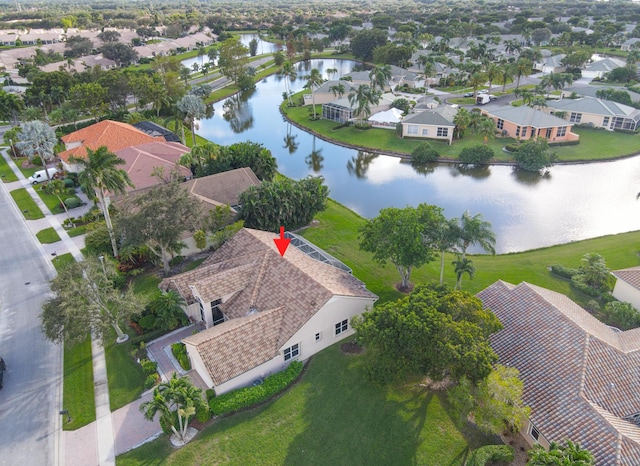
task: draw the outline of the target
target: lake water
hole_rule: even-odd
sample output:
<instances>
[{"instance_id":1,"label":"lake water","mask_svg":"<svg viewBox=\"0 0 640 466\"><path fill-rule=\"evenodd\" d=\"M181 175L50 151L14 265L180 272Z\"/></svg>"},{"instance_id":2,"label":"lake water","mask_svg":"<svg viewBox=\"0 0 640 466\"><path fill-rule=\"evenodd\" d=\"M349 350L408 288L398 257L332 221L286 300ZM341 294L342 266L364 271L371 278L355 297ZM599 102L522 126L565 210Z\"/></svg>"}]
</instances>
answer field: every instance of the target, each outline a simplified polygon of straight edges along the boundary
<instances>
[{"instance_id":1,"label":"lake water","mask_svg":"<svg viewBox=\"0 0 640 466\"><path fill-rule=\"evenodd\" d=\"M546 177L524 173L505 166L493 166L472 171L455 165L441 164L418 170L397 157L361 153L323 141L287 123L278 111L284 89L283 77L274 74L258 83L255 90L243 96L238 95L215 105L215 113L210 119L201 121L198 134L218 144L227 145L248 140L261 143L271 151L277 160L279 169L284 175L297 179L310 175L322 175L330 189L331 197L367 218L375 217L381 208L413 206L423 202L443 207L446 217L457 217L467 210L491 222L497 237L496 250L501 253L519 251L605 235L636 230L640 230L640 201L636 201L636 195L640 190L640 156L613 162L578 165L556 165ZM303 88L305 75L314 67L323 72L325 79L327 69L338 68L337 77L350 71L354 63L349 60L313 60L307 64L299 64L298 79L290 85L294 92Z\"/></svg>"},{"instance_id":2,"label":"lake water","mask_svg":"<svg viewBox=\"0 0 640 466\"><path fill-rule=\"evenodd\" d=\"M278 45L270 42L264 41L256 34L242 34L240 37L240 42L248 48L251 40L255 38L258 42L257 55L268 54L273 53L279 49ZM204 63L210 62L207 55L199 57L193 57L182 61L181 64L191 70L194 63L197 63L201 68ZM213 65L214 67L217 61L215 61Z\"/></svg>"}]
</instances>

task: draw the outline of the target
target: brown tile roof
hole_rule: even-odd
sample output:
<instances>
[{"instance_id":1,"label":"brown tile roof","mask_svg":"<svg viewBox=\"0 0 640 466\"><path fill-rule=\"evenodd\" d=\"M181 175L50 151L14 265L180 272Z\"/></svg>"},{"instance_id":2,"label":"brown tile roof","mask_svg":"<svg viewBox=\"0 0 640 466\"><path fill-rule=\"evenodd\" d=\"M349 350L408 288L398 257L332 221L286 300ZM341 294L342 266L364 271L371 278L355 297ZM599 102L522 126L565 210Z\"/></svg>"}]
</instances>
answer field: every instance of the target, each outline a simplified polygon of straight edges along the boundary
<instances>
[{"instance_id":1,"label":"brown tile roof","mask_svg":"<svg viewBox=\"0 0 640 466\"><path fill-rule=\"evenodd\" d=\"M635 288L640 290L640 266L635 267L613 271L611 272L616 278L621 280L627 283Z\"/></svg>"},{"instance_id":2,"label":"brown tile roof","mask_svg":"<svg viewBox=\"0 0 640 466\"><path fill-rule=\"evenodd\" d=\"M228 297L219 307L230 320L198 334L196 340L188 340L197 346L214 380L218 384L230 379L211 368L229 365L228 373L240 374L256 366L255 361L250 364L244 359L245 347L249 343L244 339L223 331L229 325L237 326L246 321L244 331L249 333L267 331L258 327L269 321L269 325L277 325L268 319L247 318L248 311L255 306L259 316L282 308L283 320L277 331L279 345L285 342L293 335L334 296L360 297L374 301L377 297L366 289L363 283L351 275L339 269L311 258L297 248L290 246L281 258L273 240L279 236L272 233L244 228L196 269L164 280L159 284L162 289L175 289L190 303L195 301L194 293L201 296L205 302ZM263 363L276 356L280 346L260 352ZM229 348L230 355L221 360L219 348ZM208 338L210 332L214 337Z\"/></svg>"},{"instance_id":3,"label":"brown tile roof","mask_svg":"<svg viewBox=\"0 0 640 466\"><path fill-rule=\"evenodd\" d=\"M250 187L260 185L260 181L250 168L241 168L190 180L185 183L185 187L189 190L190 194L199 198L205 202L217 205L225 205L234 206L238 205L238 199L240 194Z\"/></svg>"},{"instance_id":4,"label":"brown tile roof","mask_svg":"<svg viewBox=\"0 0 640 466\"><path fill-rule=\"evenodd\" d=\"M102 146L106 146L110 151L114 152L129 147L152 142L162 142L166 140L161 137L152 137L141 131L129 124L108 120L104 120L95 124L79 130L62 137L62 141L68 146L78 142L79 146L63 151L58 156L67 163L70 156L78 157L82 157L86 156L86 148L95 150Z\"/></svg>"},{"instance_id":5,"label":"brown tile roof","mask_svg":"<svg viewBox=\"0 0 640 466\"><path fill-rule=\"evenodd\" d=\"M525 387L523 401L532 408L531 420L548 440L562 441L567 438L579 443L594 454L598 464L617 465L640 465L640 427L621 418L640 412L640 339L635 338L639 331L617 332L600 322L562 294L525 283L516 286L502 282L497 282L478 294L484 305L492 310L503 324L504 329L491 337L492 346L499 356L500 362L518 368Z\"/></svg>"},{"instance_id":6,"label":"brown tile roof","mask_svg":"<svg viewBox=\"0 0 640 466\"><path fill-rule=\"evenodd\" d=\"M116 155L125 160L125 165L122 167L128 174L135 187L130 189L143 189L157 184L162 181L157 177L152 175L153 169L162 167L167 175L173 170L177 168L181 175L185 177L191 177L191 171L185 167L177 165L180 158L184 153L191 152L188 147L176 142L152 142L129 147L115 151Z\"/></svg>"}]
</instances>

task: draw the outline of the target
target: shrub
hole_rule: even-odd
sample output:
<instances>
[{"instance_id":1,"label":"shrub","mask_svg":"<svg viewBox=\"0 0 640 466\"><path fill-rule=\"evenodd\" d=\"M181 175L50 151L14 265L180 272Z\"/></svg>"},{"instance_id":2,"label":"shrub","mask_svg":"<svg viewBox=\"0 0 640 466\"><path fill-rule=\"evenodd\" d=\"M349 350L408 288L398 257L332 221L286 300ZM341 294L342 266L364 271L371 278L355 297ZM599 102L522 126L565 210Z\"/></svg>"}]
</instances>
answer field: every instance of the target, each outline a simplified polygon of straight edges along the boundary
<instances>
[{"instance_id":1,"label":"shrub","mask_svg":"<svg viewBox=\"0 0 640 466\"><path fill-rule=\"evenodd\" d=\"M602 312L606 319L606 323L617 327L623 330L627 330L639 327L640 325L640 313L629 303L616 301L606 303L602 311Z\"/></svg>"},{"instance_id":2,"label":"shrub","mask_svg":"<svg viewBox=\"0 0 640 466\"><path fill-rule=\"evenodd\" d=\"M216 396L215 391L216 390L211 389L207 389L205 392L207 401L209 402L213 398Z\"/></svg>"},{"instance_id":3,"label":"shrub","mask_svg":"<svg viewBox=\"0 0 640 466\"><path fill-rule=\"evenodd\" d=\"M132 345L137 344L143 342L148 342L154 340L159 337L167 333L166 330L160 329L156 330L132 337L131 337L129 341Z\"/></svg>"},{"instance_id":4,"label":"shrub","mask_svg":"<svg viewBox=\"0 0 640 466\"><path fill-rule=\"evenodd\" d=\"M417 163L421 163L434 162L438 160L439 156L436 150L431 147L428 143L424 142L415 148L411 155L412 155L412 160Z\"/></svg>"},{"instance_id":5,"label":"shrub","mask_svg":"<svg viewBox=\"0 0 640 466\"><path fill-rule=\"evenodd\" d=\"M157 373L152 373L154 374L149 374L145 380L144 385L144 390L148 390L154 386L159 379L159 374Z\"/></svg>"},{"instance_id":6,"label":"shrub","mask_svg":"<svg viewBox=\"0 0 640 466\"><path fill-rule=\"evenodd\" d=\"M149 375L153 374L157 372L157 362L149 360L150 359L144 359L140 361L140 363L144 372L148 375Z\"/></svg>"},{"instance_id":7,"label":"shrub","mask_svg":"<svg viewBox=\"0 0 640 466\"><path fill-rule=\"evenodd\" d=\"M203 423L209 420L210 419L212 414L210 408L205 404L200 408L196 408L196 412L195 417L196 421Z\"/></svg>"},{"instance_id":8,"label":"shrub","mask_svg":"<svg viewBox=\"0 0 640 466\"><path fill-rule=\"evenodd\" d=\"M506 144L505 148L507 151L512 153L517 152L520 146L520 144L516 143Z\"/></svg>"},{"instance_id":9,"label":"shrub","mask_svg":"<svg viewBox=\"0 0 640 466\"><path fill-rule=\"evenodd\" d=\"M210 399L209 403L211 410L215 415L219 415L237 411L268 400L285 389L296 380L302 371L304 365L299 361L293 361L285 370L276 374L266 377L263 383L259 385L238 389Z\"/></svg>"},{"instance_id":10,"label":"shrub","mask_svg":"<svg viewBox=\"0 0 640 466\"><path fill-rule=\"evenodd\" d=\"M178 265L184 261L184 257L180 255L179 255L172 258L169 263L171 267Z\"/></svg>"},{"instance_id":11,"label":"shrub","mask_svg":"<svg viewBox=\"0 0 640 466\"><path fill-rule=\"evenodd\" d=\"M67 209L72 209L80 206L82 204L81 203L80 199L74 197L72 198L68 198L64 200L65 206L66 204Z\"/></svg>"},{"instance_id":12,"label":"shrub","mask_svg":"<svg viewBox=\"0 0 640 466\"><path fill-rule=\"evenodd\" d=\"M468 466L484 466L488 463L497 461L504 462L510 462L514 460L514 448L508 445L486 445L473 451L466 464Z\"/></svg>"},{"instance_id":13,"label":"shrub","mask_svg":"<svg viewBox=\"0 0 640 466\"><path fill-rule=\"evenodd\" d=\"M66 188L72 188L76 185L75 184L74 180L69 178L65 178L63 181Z\"/></svg>"},{"instance_id":14,"label":"shrub","mask_svg":"<svg viewBox=\"0 0 640 466\"><path fill-rule=\"evenodd\" d=\"M584 280L583 275L579 274L575 275L571 278L571 286L577 290L589 296L595 297L599 297L601 293L600 290L594 288L585 283Z\"/></svg>"},{"instance_id":15,"label":"shrub","mask_svg":"<svg viewBox=\"0 0 640 466\"><path fill-rule=\"evenodd\" d=\"M154 315L150 314L140 318L138 322L138 323L142 329L147 330L152 330L156 328L155 326L156 322L156 318Z\"/></svg>"},{"instance_id":16,"label":"shrub","mask_svg":"<svg viewBox=\"0 0 640 466\"><path fill-rule=\"evenodd\" d=\"M112 248L110 239L106 225L103 223L94 229L86 234L85 241L85 245L87 252L91 255L112 254Z\"/></svg>"},{"instance_id":17,"label":"shrub","mask_svg":"<svg viewBox=\"0 0 640 466\"><path fill-rule=\"evenodd\" d=\"M185 345L182 343L175 343L171 345L172 353L181 366L185 370L191 370L191 365L186 349Z\"/></svg>"},{"instance_id":18,"label":"shrub","mask_svg":"<svg viewBox=\"0 0 640 466\"><path fill-rule=\"evenodd\" d=\"M485 164L491 160L495 156L495 152L489 147L485 145L480 144L471 147L467 147L463 149L459 155L460 162L467 164L471 164L480 165Z\"/></svg>"},{"instance_id":19,"label":"shrub","mask_svg":"<svg viewBox=\"0 0 640 466\"><path fill-rule=\"evenodd\" d=\"M579 269L566 267L560 264L556 264L551 266L551 271L557 275L565 278L570 279L574 276L580 273Z\"/></svg>"}]
</instances>

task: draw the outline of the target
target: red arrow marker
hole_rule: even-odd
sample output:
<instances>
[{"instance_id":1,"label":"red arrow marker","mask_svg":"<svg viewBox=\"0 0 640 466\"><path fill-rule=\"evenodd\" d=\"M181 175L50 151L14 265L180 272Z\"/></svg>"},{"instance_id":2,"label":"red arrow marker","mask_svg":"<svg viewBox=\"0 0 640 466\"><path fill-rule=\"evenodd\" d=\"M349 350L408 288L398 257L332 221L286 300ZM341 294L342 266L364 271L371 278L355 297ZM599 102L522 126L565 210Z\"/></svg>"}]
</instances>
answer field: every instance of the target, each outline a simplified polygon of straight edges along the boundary
<instances>
[{"instance_id":1,"label":"red arrow marker","mask_svg":"<svg viewBox=\"0 0 640 466\"><path fill-rule=\"evenodd\" d=\"M284 238L284 226L280 226L280 238L275 238L274 241L282 257L285 253L292 239L288 238Z\"/></svg>"}]
</instances>

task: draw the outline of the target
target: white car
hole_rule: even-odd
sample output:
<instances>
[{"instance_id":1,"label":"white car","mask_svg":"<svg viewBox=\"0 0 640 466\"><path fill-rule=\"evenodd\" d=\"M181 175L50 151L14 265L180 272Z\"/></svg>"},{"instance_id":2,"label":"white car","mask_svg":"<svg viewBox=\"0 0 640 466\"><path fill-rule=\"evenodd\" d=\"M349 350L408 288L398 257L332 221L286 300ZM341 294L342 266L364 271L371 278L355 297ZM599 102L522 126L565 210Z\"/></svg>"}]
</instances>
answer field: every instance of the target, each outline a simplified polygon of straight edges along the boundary
<instances>
[{"instance_id":1,"label":"white car","mask_svg":"<svg viewBox=\"0 0 640 466\"><path fill-rule=\"evenodd\" d=\"M34 185L42 182L46 182L49 178L53 178L53 176L59 171L54 167L50 167L52 168L47 168L45 173L45 170L39 170L35 172L32 176L28 177L28 181ZM46 172L48 172L48 177Z\"/></svg>"}]
</instances>

